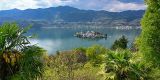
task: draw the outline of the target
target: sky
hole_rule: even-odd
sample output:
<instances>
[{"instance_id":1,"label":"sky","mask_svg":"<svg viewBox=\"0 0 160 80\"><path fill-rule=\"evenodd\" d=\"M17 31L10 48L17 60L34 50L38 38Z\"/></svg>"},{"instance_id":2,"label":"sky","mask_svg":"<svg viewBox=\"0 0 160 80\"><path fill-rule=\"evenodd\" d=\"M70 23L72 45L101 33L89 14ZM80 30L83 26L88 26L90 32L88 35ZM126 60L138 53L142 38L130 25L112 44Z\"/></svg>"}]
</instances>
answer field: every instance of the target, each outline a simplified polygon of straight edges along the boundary
<instances>
[{"instance_id":1,"label":"sky","mask_svg":"<svg viewBox=\"0 0 160 80\"><path fill-rule=\"evenodd\" d=\"M64 6L69 6L81 9L88 10L104 10L112 12L118 12L128 10L143 10L147 7L144 4L143 0L0 0L0 10L3 10L16 9L14 8L23 10L28 9L45 8L51 7Z\"/></svg>"}]
</instances>

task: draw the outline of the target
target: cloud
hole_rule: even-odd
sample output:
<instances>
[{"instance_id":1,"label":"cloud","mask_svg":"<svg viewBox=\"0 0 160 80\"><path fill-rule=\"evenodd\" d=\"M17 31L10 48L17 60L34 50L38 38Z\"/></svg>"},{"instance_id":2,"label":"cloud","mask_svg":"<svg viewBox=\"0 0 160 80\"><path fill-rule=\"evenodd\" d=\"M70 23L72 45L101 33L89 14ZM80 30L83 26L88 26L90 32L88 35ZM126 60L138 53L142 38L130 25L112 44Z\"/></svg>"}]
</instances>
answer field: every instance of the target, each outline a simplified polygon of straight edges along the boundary
<instances>
[{"instance_id":1,"label":"cloud","mask_svg":"<svg viewBox=\"0 0 160 80\"><path fill-rule=\"evenodd\" d=\"M130 10L143 10L147 7L143 4L139 4L130 2L131 3L124 3L120 1L116 0L113 0L113 1L108 4L109 5L104 6L104 8L102 9L107 10L113 12L121 11Z\"/></svg>"},{"instance_id":2,"label":"cloud","mask_svg":"<svg viewBox=\"0 0 160 80\"><path fill-rule=\"evenodd\" d=\"M73 2L77 0L0 0L0 10L4 10L11 9L15 8L23 10L26 9L30 8L33 9L39 8L43 8L57 6L63 5L62 6Z\"/></svg>"},{"instance_id":3,"label":"cloud","mask_svg":"<svg viewBox=\"0 0 160 80\"><path fill-rule=\"evenodd\" d=\"M146 8L144 4L143 5L143 0L0 0L0 10L4 10L16 8L24 10L24 9L33 8L31 9L42 8L52 7L61 6L67 6L65 5L75 7L80 9L84 9L99 10L104 10L116 12L118 11L131 10L135 10L144 9Z\"/></svg>"},{"instance_id":4,"label":"cloud","mask_svg":"<svg viewBox=\"0 0 160 80\"><path fill-rule=\"evenodd\" d=\"M23 9L32 8L36 8L39 6L36 6L36 4L37 2L33 0L20 0L22 1L18 0L1 0L0 3L0 10L12 9L14 8Z\"/></svg>"},{"instance_id":5,"label":"cloud","mask_svg":"<svg viewBox=\"0 0 160 80\"><path fill-rule=\"evenodd\" d=\"M128 10L142 10L146 9L146 7L142 1L141 0L137 1L139 0L80 0L76 3L70 4L70 5L75 7L78 8L82 9L86 9L89 10L87 9L96 10L104 10L114 12L118 12Z\"/></svg>"},{"instance_id":6,"label":"cloud","mask_svg":"<svg viewBox=\"0 0 160 80\"><path fill-rule=\"evenodd\" d=\"M77 0L34 0L36 1L38 6L41 7L49 7L62 6L66 5L75 1Z\"/></svg>"},{"instance_id":7,"label":"cloud","mask_svg":"<svg viewBox=\"0 0 160 80\"><path fill-rule=\"evenodd\" d=\"M118 0L121 2L128 3L132 3L143 4L144 2L144 0Z\"/></svg>"}]
</instances>

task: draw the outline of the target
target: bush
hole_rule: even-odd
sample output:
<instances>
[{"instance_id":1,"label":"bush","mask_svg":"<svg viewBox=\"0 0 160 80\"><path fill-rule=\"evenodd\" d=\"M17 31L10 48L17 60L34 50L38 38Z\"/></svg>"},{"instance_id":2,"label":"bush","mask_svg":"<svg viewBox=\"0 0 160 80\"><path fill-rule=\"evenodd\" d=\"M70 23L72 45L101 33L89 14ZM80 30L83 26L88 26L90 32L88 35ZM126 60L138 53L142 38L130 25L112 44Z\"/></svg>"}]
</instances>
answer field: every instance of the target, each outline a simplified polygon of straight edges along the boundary
<instances>
[{"instance_id":1,"label":"bush","mask_svg":"<svg viewBox=\"0 0 160 80\"><path fill-rule=\"evenodd\" d=\"M102 68L101 66L97 67L94 67L91 63L87 62L89 63L86 63L83 67L78 69L74 71L74 74L75 76L73 80L104 80L105 76L102 72L101 74L101 70L103 73L104 69L102 65Z\"/></svg>"},{"instance_id":2,"label":"bush","mask_svg":"<svg viewBox=\"0 0 160 80\"><path fill-rule=\"evenodd\" d=\"M137 62L136 63L131 60L133 56L133 52L132 54L129 50L115 50L117 51L112 51L108 52L106 59L106 72L107 80L113 79L114 80L142 80L140 79L144 80L147 79L146 68L144 67L145 65L143 63Z\"/></svg>"},{"instance_id":3,"label":"bush","mask_svg":"<svg viewBox=\"0 0 160 80\"><path fill-rule=\"evenodd\" d=\"M49 57L49 62L47 68L48 70L45 71L46 74L44 74L44 79L46 80L52 78L55 80L57 79L58 80L74 80L74 71L79 69L85 64L86 60L86 56L84 55L80 52L76 50L72 50L74 51L69 51L61 52L57 55L53 55ZM52 72L53 72L53 75L47 74L51 72Z\"/></svg>"},{"instance_id":4,"label":"bush","mask_svg":"<svg viewBox=\"0 0 160 80\"><path fill-rule=\"evenodd\" d=\"M95 66L101 65L103 62L105 58L105 54L107 53L107 49L104 47L99 45L95 45L93 46L88 48L86 52L86 54L90 62Z\"/></svg>"}]
</instances>

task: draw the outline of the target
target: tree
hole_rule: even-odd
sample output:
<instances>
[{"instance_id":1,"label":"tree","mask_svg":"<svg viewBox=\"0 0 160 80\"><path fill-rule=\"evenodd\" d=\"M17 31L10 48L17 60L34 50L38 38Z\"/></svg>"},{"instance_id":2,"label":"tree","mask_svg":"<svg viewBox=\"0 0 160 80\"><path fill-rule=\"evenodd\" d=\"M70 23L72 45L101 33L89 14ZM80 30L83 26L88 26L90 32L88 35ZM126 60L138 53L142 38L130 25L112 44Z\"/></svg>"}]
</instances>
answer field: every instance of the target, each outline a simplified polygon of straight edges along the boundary
<instances>
[{"instance_id":1,"label":"tree","mask_svg":"<svg viewBox=\"0 0 160 80\"><path fill-rule=\"evenodd\" d=\"M111 49L115 50L119 48L124 49L128 48L127 47L128 40L126 39L124 35L122 37L115 41L111 48Z\"/></svg>"},{"instance_id":2,"label":"tree","mask_svg":"<svg viewBox=\"0 0 160 80\"><path fill-rule=\"evenodd\" d=\"M29 67L33 67L31 66L27 66L29 65L36 64L40 64L41 62L40 60L39 62L39 58L42 58L42 55L37 54L43 52L40 52L39 48L34 48L30 43L27 36L25 36L25 33L29 30L30 26L25 28L20 28L20 26L15 23L4 23L4 24L0 26L0 80L6 80L14 76L18 73L25 73L26 71L30 71L29 74L33 74L32 72L34 72L35 75L36 73L33 71L29 70L25 70L30 68ZM40 71L42 69L41 65L36 65L34 70L38 69ZM28 76L24 78L30 78L30 76ZM33 58L34 56L34 59L30 59L28 58ZM37 70L37 75L39 73ZM26 60L30 60L30 62L28 61ZM29 48L30 47L32 47L33 48ZM28 51L28 48L30 49ZM30 57L27 56L30 55ZM22 65L26 64L25 65L25 66ZM23 75L21 74L20 74L18 75ZM28 68L24 68L27 67L28 67ZM37 58L38 60L36 60Z\"/></svg>"},{"instance_id":3,"label":"tree","mask_svg":"<svg viewBox=\"0 0 160 80\"><path fill-rule=\"evenodd\" d=\"M24 48L25 45L29 44L29 42L26 36L24 36L24 33L30 28L28 27L24 29L20 29L20 28L17 24L13 23L4 23L4 24L0 26L0 79L5 80L7 76L10 76L17 72L19 67L17 64L19 59L21 55L21 51L20 50Z\"/></svg>"},{"instance_id":4,"label":"tree","mask_svg":"<svg viewBox=\"0 0 160 80\"><path fill-rule=\"evenodd\" d=\"M147 8L147 9L144 16L143 17L142 22L141 20L142 31L140 36L139 37L137 42L138 42L140 52L144 54L144 57L147 62L155 63L153 64L156 66L160 66L160 0L145 0L146 4L148 5Z\"/></svg>"}]
</instances>

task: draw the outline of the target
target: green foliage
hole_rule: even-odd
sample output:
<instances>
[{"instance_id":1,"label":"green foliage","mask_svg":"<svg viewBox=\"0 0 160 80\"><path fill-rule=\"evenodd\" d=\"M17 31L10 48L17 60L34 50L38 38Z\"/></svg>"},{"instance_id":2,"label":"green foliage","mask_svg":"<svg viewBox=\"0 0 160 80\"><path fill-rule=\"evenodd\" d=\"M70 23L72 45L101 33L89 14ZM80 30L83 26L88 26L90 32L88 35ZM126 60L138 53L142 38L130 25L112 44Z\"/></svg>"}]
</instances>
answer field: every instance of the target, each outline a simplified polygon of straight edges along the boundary
<instances>
[{"instance_id":1,"label":"green foliage","mask_svg":"<svg viewBox=\"0 0 160 80\"><path fill-rule=\"evenodd\" d=\"M27 44L29 44L29 42L26 36L24 35L30 27L31 26L24 28L26 29L21 29L20 26L19 26L15 23L4 23L4 24L0 26L0 48L1 52L8 50L21 49Z\"/></svg>"},{"instance_id":2,"label":"green foliage","mask_svg":"<svg viewBox=\"0 0 160 80\"><path fill-rule=\"evenodd\" d=\"M31 44L30 43L28 39L30 37L25 36L25 34L30 28L30 26L23 29L24 28L20 28L20 26L15 23L5 23L0 26L0 80L11 80L9 79L18 80L32 80L36 78L37 78L43 74L40 73L44 70L43 69L44 62L42 58L43 56L44 50L38 47L34 46L27 46Z\"/></svg>"},{"instance_id":3,"label":"green foliage","mask_svg":"<svg viewBox=\"0 0 160 80\"><path fill-rule=\"evenodd\" d=\"M52 56L49 57L48 70L44 73L47 73L43 76L45 76L44 79L47 80L51 78L59 80L73 80L74 76L74 70L75 70L81 67L82 65L83 67L83 61L82 63L80 59L79 61L81 55L80 52L75 50L76 51L68 51L61 53L61 51L58 55ZM51 70L53 73L53 75L49 75L51 76L45 75L50 72ZM54 77L56 78L53 78Z\"/></svg>"},{"instance_id":4,"label":"green foliage","mask_svg":"<svg viewBox=\"0 0 160 80\"><path fill-rule=\"evenodd\" d=\"M111 48L111 49L115 50L119 48L122 49L126 49L127 47L128 40L124 37L126 36L122 36L122 37L115 41Z\"/></svg>"},{"instance_id":5,"label":"green foliage","mask_svg":"<svg viewBox=\"0 0 160 80\"><path fill-rule=\"evenodd\" d=\"M43 49L39 47L35 46L30 46L26 48L23 50L23 52L22 57L19 61L20 68L17 74L11 78L14 80L14 79L17 80L18 77L18 80L31 80L36 79L41 77L43 73L45 61L45 55L46 51Z\"/></svg>"},{"instance_id":6,"label":"green foliage","mask_svg":"<svg viewBox=\"0 0 160 80\"><path fill-rule=\"evenodd\" d=\"M160 69L159 71L160 65L160 0L145 0L145 1L147 5L147 9L144 16L143 17L141 23L142 27L142 31L141 34L137 40L138 46L141 54L142 52L143 56L143 57L145 61L144 61L147 66L150 66L150 71L147 73L149 77L153 80L159 80L160 74L159 75Z\"/></svg>"},{"instance_id":7,"label":"green foliage","mask_svg":"<svg viewBox=\"0 0 160 80\"><path fill-rule=\"evenodd\" d=\"M44 72L43 80L53 80L51 79L58 80L142 80L153 79L157 78L158 80L158 73L153 71L152 73L156 74L152 76L150 76L152 75L147 73L152 70L150 64L147 64L143 59L143 55L137 52L136 53L132 53L130 50L118 49L114 51L108 50L102 46L96 45L88 48L87 47L86 54L88 59L85 63L83 62L79 62L79 52L80 54L79 49L72 51L59 52L59 54L58 55L50 56L48 66L47 66L45 71Z\"/></svg>"},{"instance_id":8,"label":"green foliage","mask_svg":"<svg viewBox=\"0 0 160 80\"><path fill-rule=\"evenodd\" d=\"M81 47L79 48L74 49L80 51L83 53L86 53L87 48Z\"/></svg>"},{"instance_id":9,"label":"green foliage","mask_svg":"<svg viewBox=\"0 0 160 80\"><path fill-rule=\"evenodd\" d=\"M78 62L84 63L88 61L88 59L86 53L87 48L81 47L80 48L76 48L75 50L77 54Z\"/></svg>"},{"instance_id":10,"label":"green foliage","mask_svg":"<svg viewBox=\"0 0 160 80\"><path fill-rule=\"evenodd\" d=\"M133 52L138 52L139 51L138 46L136 42L135 42L131 44L130 50Z\"/></svg>"},{"instance_id":11,"label":"green foliage","mask_svg":"<svg viewBox=\"0 0 160 80\"><path fill-rule=\"evenodd\" d=\"M75 76L73 80L104 80L105 78L105 76L103 72L104 70L103 66L101 67L102 66L96 67L95 67L90 63L86 63L84 66L79 69L75 70L74 73Z\"/></svg>"},{"instance_id":12,"label":"green foliage","mask_svg":"<svg viewBox=\"0 0 160 80\"><path fill-rule=\"evenodd\" d=\"M160 80L160 69L158 68L152 68L151 72L147 75L150 77L150 80Z\"/></svg>"},{"instance_id":13,"label":"green foliage","mask_svg":"<svg viewBox=\"0 0 160 80\"><path fill-rule=\"evenodd\" d=\"M93 46L88 48L86 52L86 54L88 58L93 65L98 66L100 64L102 64L105 58L104 54L105 55L107 51L108 50L104 47L99 45L95 45Z\"/></svg>"},{"instance_id":14,"label":"green foliage","mask_svg":"<svg viewBox=\"0 0 160 80\"><path fill-rule=\"evenodd\" d=\"M100 68L102 67L95 67L91 65L93 64L88 63L84 64L80 64L76 63L75 62L74 67L69 65L60 65L60 64L56 66L56 65L51 65L48 67L46 69L44 73L43 79L41 80L102 80L103 76L97 73L98 72L103 69ZM52 62L50 63L52 64Z\"/></svg>"},{"instance_id":15,"label":"green foliage","mask_svg":"<svg viewBox=\"0 0 160 80\"><path fill-rule=\"evenodd\" d=\"M133 55L130 51L126 50L115 50L117 51L112 51L108 52L106 59L106 72L107 80L142 80L146 79L147 75L146 73L145 75L145 71L147 71L144 66L144 64L139 62L137 63L132 63L133 61L131 60L133 56Z\"/></svg>"},{"instance_id":16,"label":"green foliage","mask_svg":"<svg viewBox=\"0 0 160 80\"><path fill-rule=\"evenodd\" d=\"M21 55L21 49L23 49L28 43L29 45L29 42L26 36L24 35L26 32L30 27L24 28L26 29L22 29L15 23L5 23L0 26L0 67L1 65L0 70L0 79L1 79L5 80L7 77L12 75L16 73L19 69L19 65L17 64L19 59L20 59Z\"/></svg>"},{"instance_id":17,"label":"green foliage","mask_svg":"<svg viewBox=\"0 0 160 80\"><path fill-rule=\"evenodd\" d=\"M142 32L137 42L138 42L139 46L140 52L144 54L144 57L147 62L155 63L154 64L154 66L160 66L159 63L160 65L160 0L146 0L146 2L147 6L148 4L147 9L143 18L141 22L142 28Z\"/></svg>"},{"instance_id":18,"label":"green foliage","mask_svg":"<svg viewBox=\"0 0 160 80\"><path fill-rule=\"evenodd\" d=\"M102 78L105 77L97 73L98 72L102 70L103 69L105 68L98 67L94 67L90 62L84 60L87 60L84 58L82 58L82 54L80 54L84 52L82 52L77 49L76 50L70 51L60 52L60 54L56 55L49 56L49 60L48 65L45 70L43 80L53 80L51 79L58 80L102 80ZM80 59L85 59L83 60L78 60Z\"/></svg>"}]
</instances>

